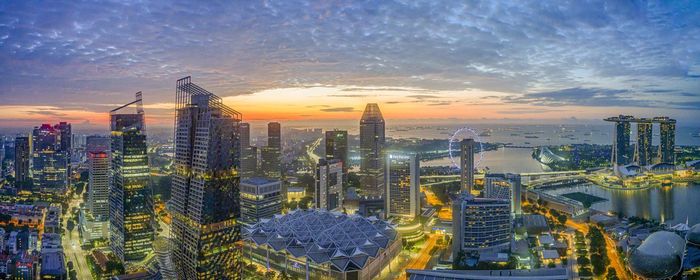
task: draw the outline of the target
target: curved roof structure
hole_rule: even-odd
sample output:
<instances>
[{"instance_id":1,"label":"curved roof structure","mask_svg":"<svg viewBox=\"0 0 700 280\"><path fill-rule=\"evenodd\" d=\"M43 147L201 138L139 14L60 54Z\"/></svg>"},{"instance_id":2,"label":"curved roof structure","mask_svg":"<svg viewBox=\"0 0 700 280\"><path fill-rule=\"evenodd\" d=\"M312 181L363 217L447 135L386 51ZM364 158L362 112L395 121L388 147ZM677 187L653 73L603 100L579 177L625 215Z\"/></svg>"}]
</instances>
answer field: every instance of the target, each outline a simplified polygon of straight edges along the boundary
<instances>
[{"instance_id":1,"label":"curved roof structure","mask_svg":"<svg viewBox=\"0 0 700 280\"><path fill-rule=\"evenodd\" d=\"M388 247L397 237L397 232L391 224L373 217L367 218L357 215L348 215L337 212L330 212L323 210L313 209L311 210L296 210L284 215L277 215L273 218L264 220L246 229L245 239L254 241L257 245L268 245L275 250L285 250L295 257L307 257L313 262L321 264L330 262L332 266L339 271L347 271L360 270L368 264L369 260L378 256L380 252Z\"/></svg>"},{"instance_id":2,"label":"curved roof structure","mask_svg":"<svg viewBox=\"0 0 700 280\"><path fill-rule=\"evenodd\" d=\"M700 246L700 224L695 224L697 225L692 226L688 232L686 237L688 242L694 245L699 246Z\"/></svg>"},{"instance_id":3,"label":"curved roof structure","mask_svg":"<svg viewBox=\"0 0 700 280\"><path fill-rule=\"evenodd\" d=\"M660 231L652 234L643 241L640 246L631 251L629 257L630 268L632 272L644 278L657 279L668 278L676 274L680 271L685 247L685 240L676 234L665 231Z\"/></svg>"}]
</instances>

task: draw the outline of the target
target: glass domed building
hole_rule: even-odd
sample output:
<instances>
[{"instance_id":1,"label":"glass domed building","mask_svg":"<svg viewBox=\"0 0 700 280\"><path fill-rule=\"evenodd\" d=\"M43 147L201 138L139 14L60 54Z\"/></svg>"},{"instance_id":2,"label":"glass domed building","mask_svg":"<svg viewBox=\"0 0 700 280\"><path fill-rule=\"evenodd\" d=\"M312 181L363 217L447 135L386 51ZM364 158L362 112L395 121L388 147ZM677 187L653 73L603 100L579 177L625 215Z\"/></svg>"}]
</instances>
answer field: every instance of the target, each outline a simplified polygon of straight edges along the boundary
<instances>
[{"instance_id":1,"label":"glass domed building","mask_svg":"<svg viewBox=\"0 0 700 280\"><path fill-rule=\"evenodd\" d=\"M629 265L631 270L637 277L645 279L662 279L669 278L679 273L681 269L683 255L685 250L685 240L673 232L660 231L651 234L642 242L640 246L629 252Z\"/></svg>"},{"instance_id":2,"label":"glass domed building","mask_svg":"<svg viewBox=\"0 0 700 280\"><path fill-rule=\"evenodd\" d=\"M700 224L697 224L690 228L688 232L686 237L688 242L696 246L700 246Z\"/></svg>"}]
</instances>

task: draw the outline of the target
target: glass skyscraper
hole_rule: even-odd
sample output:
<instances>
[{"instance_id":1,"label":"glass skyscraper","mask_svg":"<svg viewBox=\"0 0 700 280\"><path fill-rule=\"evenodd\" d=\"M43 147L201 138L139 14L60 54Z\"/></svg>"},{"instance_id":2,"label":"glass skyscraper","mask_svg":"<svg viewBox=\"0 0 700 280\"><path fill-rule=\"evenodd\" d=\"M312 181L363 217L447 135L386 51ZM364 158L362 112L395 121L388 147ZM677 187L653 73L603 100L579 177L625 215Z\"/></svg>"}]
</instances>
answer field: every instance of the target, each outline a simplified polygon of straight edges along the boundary
<instances>
[{"instance_id":1,"label":"glass skyscraper","mask_svg":"<svg viewBox=\"0 0 700 280\"><path fill-rule=\"evenodd\" d=\"M56 125L44 124L34 128L32 135L32 172L34 187L42 191L61 193L66 191L69 184L70 168L71 124L62 122Z\"/></svg>"},{"instance_id":2,"label":"glass skyscraper","mask_svg":"<svg viewBox=\"0 0 700 280\"><path fill-rule=\"evenodd\" d=\"M385 179L386 177L385 210L388 217L396 216L407 218L416 218L420 213L420 192L419 188L420 182L420 169L418 157L414 154L405 154L393 153L386 156L386 170Z\"/></svg>"},{"instance_id":3,"label":"glass skyscraper","mask_svg":"<svg viewBox=\"0 0 700 280\"><path fill-rule=\"evenodd\" d=\"M664 163L668 163L675 164L675 139L676 121L673 119L666 118L660 118L665 121L660 123L660 135L659 156L660 162Z\"/></svg>"},{"instance_id":4,"label":"glass skyscraper","mask_svg":"<svg viewBox=\"0 0 700 280\"><path fill-rule=\"evenodd\" d=\"M273 178L281 178L281 125L277 122L270 122L268 125L268 140L267 145L261 149L261 170L266 177Z\"/></svg>"},{"instance_id":5,"label":"glass skyscraper","mask_svg":"<svg viewBox=\"0 0 700 280\"><path fill-rule=\"evenodd\" d=\"M179 279L240 279L241 272L240 259L240 250L241 242L239 221L240 215L239 179L238 168L240 153L240 148L238 127L241 120L241 114L222 104L221 98L192 83L190 76L177 81L176 89L175 168L172 185L172 206L174 243L174 263Z\"/></svg>"},{"instance_id":6,"label":"glass skyscraper","mask_svg":"<svg viewBox=\"0 0 700 280\"><path fill-rule=\"evenodd\" d=\"M652 127L652 123L644 121L637 124L637 135L638 137L636 149L636 162L641 166L652 164Z\"/></svg>"},{"instance_id":7,"label":"glass skyscraper","mask_svg":"<svg viewBox=\"0 0 700 280\"><path fill-rule=\"evenodd\" d=\"M460 175L461 189L470 193L474 185L474 171L475 167L474 163L475 141L470 138L464 139L460 142Z\"/></svg>"},{"instance_id":8,"label":"glass skyscraper","mask_svg":"<svg viewBox=\"0 0 700 280\"><path fill-rule=\"evenodd\" d=\"M347 183L348 170L349 166L348 151L348 135L347 131L339 130L335 130L331 131L325 131L325 156L327 160L337 159L341 161L343 166L343 181Z\"/></svg>"},{"instance_id":9,"label":"glass skyscraper","mask_svg":"<svg viewBox=\"0 0 700 280\"><path fill-rule=\"evenodd\" d=\"M142 109L141 92L136 94L136 100L110 111L111 133L111 164L109 197L110 211L110 246L115 255L122 261L134 261L143 259L152 250L151 246L154 238L153 220L154 216L152 197L152 192L149 186L149 180L150 172L148 164L147 146L144 119L144 113ZM136 105L135 112L124 112L129 109L133 109Z\"/></svg>"},{"instance_id":10,"label":"glass skyscraper","mask_svg":"<svg viewBox=\"0 0 700 280\"><path fill-rule=\"evenodd\" d=\"M15 179L17 187L24 189L32 189L32 180L30 168L31 168L31 138L24 136L19 136L15 138L14 145Z\"/></svg>"},{"instance_id":11,"label":"glass skyscraper","mask_svg":"<svg viewBox=\"0 0 700 280\"><path fill-rule=\"evenodd\" d=\"M364 195L376 196L383 195L384 189L384 181L383 150L385 143L385 122L381 112L376 102L367 104L360 121L360 153L361 159L360 170L361 190Z\"/></svg>"}]
</instances>

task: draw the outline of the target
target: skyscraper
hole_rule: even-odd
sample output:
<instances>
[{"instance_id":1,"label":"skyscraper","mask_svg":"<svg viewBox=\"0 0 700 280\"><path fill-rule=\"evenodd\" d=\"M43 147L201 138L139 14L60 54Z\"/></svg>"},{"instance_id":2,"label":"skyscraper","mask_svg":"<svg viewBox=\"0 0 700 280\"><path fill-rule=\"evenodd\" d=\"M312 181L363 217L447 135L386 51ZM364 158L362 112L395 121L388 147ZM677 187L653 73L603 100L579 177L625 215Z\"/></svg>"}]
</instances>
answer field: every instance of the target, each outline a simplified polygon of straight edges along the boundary
<instances>
[{"instance_id":1,"label":"skyscraper","mask_svg":"<svg viewBox=\"0 0 700 280\"><path fill-rule=\"evenodd\" d=\"M385 175L386 180L385 205L385 210L387 217L395 216L409 218L416 218L420 213L420 192L419 188L420 182L420 170L418 157L414 154L405 154L393 153L386 156Z\"/></svg>"},{"instance_id":2,"label":"skyscraper","mask_svg":"<svg viewBox=\"0 0 700 280\"><path fill-rule=\"evenodd\" d=\"M31 155L31 138L24 136L19 136L15 138L14 145L14 149L15 156L14 160L15 164L15 174L14 174L17 187L24 189L32 189L32 178L30 169L32 156Z\"/></svg>"},{"instance_id":3,"label":"skyscraper","mask_svg":"<svg viewBox=\"0 0 700 280\"><path fill-rule=\"evenodd\" d=\"M381 112L376 102L367 104L360 121L360 152L361 160L360 171L361 189L363 194L372 196L383 195L384 189L383 150L385 143L385 122Z\"/></svg>"},{"instance_id":4,"label":"skyscraper","mask_svg":"<svg viewBox=\"0 0 700 280\"><path fill-rule=\"evenodd\" d=\"M241 159L240 174L241 178L249 178L254 176L257 170L257 148L250 146L250 123L241 123L239 127L240 135Z\"/></svg>"},{"instance_id":5,"label":"skyscraper","mask_svg":"<svg viewBox=\"0 0 700 280\"><path fill-rule=\"evenodd\" d=\"M102 238L109 238L109 176L110 170L109 166L110 160L109 158L108 147L102 146L101 151L99 146L94 146L87 152L88 170L89 177L88 182L88 197L86 205L86 209L82 209L80 215L80 225L83 231L82 237L86 240L92 240ZM88 138L88 143L91 139L102 140L98 138Z\"/></svg>"},{"instance_id":6,"label":"skyscraper","mask_svg":"<svg viewBox=\"0 0 700 280\"><path fill-rule=\"evenodd\" d=\"M337 159L329 160L323 159L319 159L315 172L315 192L314 197L315 207L328 210L336 210L338 211L342 209L343 195L343 164L341 160Z\"/></svg>"},{"instance_id":7,"label":"skyscraper","mask_svg":"<svg viewBox=\"0 0 700 280\"><path fill-rule=\"evenodd\" d=\"M636 149L636 162L641 166L652 164L652 127L652 123L647 119L642 119L642 122L637 123L637 135L638 137Z\"/></svg>"},{"instance_id":8,"label":"skyscraper","mask_svg":"<svg viewBox=\"0 0 700 280\"><path fill-rule=\"evenodd\" d=\"M465 192L460 193L462 194L452 197L453 233L453 251L455 255L461 251L470 252L474 251L496 253L510 249L512 226L512 220L510 212L511 206L509 200L498 199L476 198Z\"/></svg>"},{"instance_id":9,"label":"skyscraper","mask_svg":"<svg viewBox=\"0 0 700 280\"><path fill-rule=\"evenodd\" d=\"M521 178L520 174L508 173L488 173L484 179L484 198L502 199L506 199L510 201L511 205L511 211L513 216L522 214L521 206L522 196L522 191Z\"/></svg>"},{"instance_id":10,"label":"skyscraper","mask_svg":"<svg viewBox=\"0 0 700 280\"><path fill-rule=\"evenodd\" d=\"M281 214L282 206L282 193L281 182L278 180L260 177L245 178L241 182L240 193L241 215L241 224L249 226L253 225L263 219L267 219L271 218L276 214Z\"/></svg>"},{"instance_id":11,"label":"skyscraper","mask_svg":"<svg viewBox=\"0 0 700 280\"><path fill-rule=\"evenodd\" d=\"M174 246L173 260L179 279L239 279L241 274L240 259L240 230L239 221L240 215L239 178L237 162L240 155L239 137L237 128L241 120L240 113L222 104L221 98L191 82L190 76L177 80L176 88L175 143L176 154L174 162L175 170L172 187L172 203Z\"/></svg>"},{"instance_id":12,"label":"skyscraper","mask_svg":"<svg viewBox=\"0 0 700 280\"><path fill-rule=\"evenodd\" d=\"M122 261L131 261L143 259L152 250L151 246L154 236L153 222L154 214L149 180L150 172L148 164L147 146L145 128L145 119L142 107L141 92L137 92L136 100L110 111L111 133L111 163L109 200L110 208L110 245L114 254ZM132 105L136 107L134 111L126 112Z\"/></svg>"},{"instance_id":13,"label":"skyscraper","mask_svg":"<svg viewBox=\"0 0 700 280\"><path fill-rule=\"evenodd\" d=\"M349 160L348 155L348 136L347 131L339 130L335 130L331 131L325 131L325 156L327 160L337 159L341 161L343 166L343 181L347 182Z\"/></svg>"},{"instance_id":14,"label":"skyscraper","mask_svg":"<svg viewBox=\"0 0 700 280\"><path fill-rule=\"evenodd\" d=\"M463 139L460 143L460 169L461 171L460 175L461 189L470 193L474 185L474 171L475 167L474 162L474 155L475 143L473 139Z\"/></svg>"},{"instance_id":15,"label":"skyscraper","mask_svg":"<svg viewBox=\"0 0 700 280\"><path fill-rule=\"evenodd\" d=\"M675 137L676 121L667 117L662 117L657 119L664 121L660 123L660 135L659 156L660 162L665 163L675 164Z\"/></svg>"},{"instance_id":16,"label":"skyscraper","mask_svg":"<svg viewBox=\"0 0 700 280\"><path fill-rule=\"evenodd\" d=\"M281 128L280 124L276 122L270 122L268 125L268 141L267 146L261 149L261 170L265 177L274 178L281 178Z\"/></svg>"},{"instance_id":17,"label":"skyscraper","mask_svg":"<svg viewBox=\"0 0 700 280\"><path fill-rule=\"evenodd\" d=\"M70 124L63 122L56 125L44 124L34 128L32 134L32 174L35 187L39 186L41 191L61 193L66 191L69 184L70 150L66 150L71 148L70 137Z\"/></svg>"},{"instance_id":18,"label":"skyscraper","mask_svg":"<svg viewBox=\"0 0 700 280\"><path fill-rule=\"evenodd\" d=\"M612 157L612 165L625 165L630 163L631 150L630 147L630 132L631 128L630 120L635 118L632 116L628 116L620 115L619 117L615 117L606 119L606 121L615 121L614 138Z\"/></svg>"}]
</instances>

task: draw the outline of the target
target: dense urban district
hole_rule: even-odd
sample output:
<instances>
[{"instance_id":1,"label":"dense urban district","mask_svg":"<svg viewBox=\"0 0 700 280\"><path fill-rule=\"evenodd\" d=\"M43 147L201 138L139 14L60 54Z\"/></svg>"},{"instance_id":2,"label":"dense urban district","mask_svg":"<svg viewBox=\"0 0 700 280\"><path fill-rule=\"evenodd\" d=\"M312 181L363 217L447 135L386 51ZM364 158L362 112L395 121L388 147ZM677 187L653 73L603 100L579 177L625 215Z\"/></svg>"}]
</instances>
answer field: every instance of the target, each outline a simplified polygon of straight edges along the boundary
<instances>
[{"instance_id":1,"label":"dense urban district","mask_svg":"<svg viewBox=\"0 0 700 280\"><path fill-rule=\"evenodd\" d=\"M392 137L391 132L410 132L418 127L389 128L378 104L370 103L358 117L360 134L333 128L288 128L277 122L268 123L265 131L256 131L242 113L223 104L222 99L186 78L176 81L174 132L147 134L141 92L132 101L107 113L111 122L104 135L73 134L71 123L40 124L17 135L0 137L0 279L499 279L699 279L700 273L700 223L697 204L685 205L685 212L674 207L674 201L696 197L700 181L700 147L676 145L676 120L666 117L637 117L622 115L605 119L611 130L586 132L581 136L564 127L554 133L510 126L506 129L459 129L437 128L435 137ZM524 160L537 161L541 172L493 171L484 162L490 153L507 153L526 150ZM567 139L568 145L533 145L528 142L545 137ZM606 133L613 145L588 143L589 133ZM524 139L528 141L488 141L495 133L508 134L506 139ZM627 200L637 200L635 215L620 204ZM687 194L685 198L670 197L674 191Z\"/></svg>"}]
</instances>

